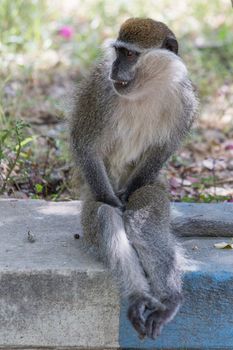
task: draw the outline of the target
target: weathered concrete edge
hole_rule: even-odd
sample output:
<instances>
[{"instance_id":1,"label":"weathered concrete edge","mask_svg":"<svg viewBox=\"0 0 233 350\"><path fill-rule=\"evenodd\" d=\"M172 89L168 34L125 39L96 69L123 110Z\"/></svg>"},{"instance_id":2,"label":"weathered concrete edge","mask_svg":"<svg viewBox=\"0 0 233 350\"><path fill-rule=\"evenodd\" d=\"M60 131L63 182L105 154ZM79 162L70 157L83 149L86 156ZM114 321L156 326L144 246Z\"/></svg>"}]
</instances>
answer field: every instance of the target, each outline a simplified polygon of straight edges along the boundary
<instances>
[{"instance_id":1,"label":"weathered concrete edge","mask_svg":"<svg viewBox=\"0 0 233 350\"><path fill-rule=\"evenodd\" d=\"M24 296L27 300L26 304L22 300L22 294L12 289L9 301L9 311L12 312L12 307L18 304L19 308L27 306L22 319L19 315L13 315L14 320L13 327L18 324L19 328L15 334L11 324L11 316L2 320L15 343L9 342L2 343L0 334L1 349L59 349L64 350L81 349L111 349L120 347L130 349L167 349L171 350L180 349L200 349L205 350L212 349L233 349L233 318L231 305L233 300L233 272L221 271L216 272L204 271L190 271L185 274L184 281L185 303L174 320L165 327L161 336L155 341L148 340L140 341L126 318L127 304L124 300L121 303L120 318L118 308L111 291L109 297L104 296L102 302L98 298L99 292L102 296L106 290L106 277L109 281L105 270L90 282L79 273L74 283L74 272L55 276L51 275L48 279L38 275L34 281L28 273L26 278L21 272L18 276L21 282L17 283L19 290L24 287ZM26 329L22 328L25 320L30 320L33 314L39 312L39 322L34 330L34 334L29 335ZM97 340L93 333L88 336L86 330L88 319L93 320L100 333ZM59 332L63 335L64 343L62 344L54 338L50 338L51 328L58 327ZM35 296L35 288L37 283L42 283L44 293L39 301ZM18 281L11 272L12 279L4 284L7 291ZM72 334L76 328L78 335L76 339L77 343L73 344L74 338ZM74 292L81 296L81 290L85 292L78 302ZM67 300L72 306L72 311L65 307ZM106 328L106 316L110 328ZM82 308L87 316L83 319ZM70 330L72 339L69 343L69 334ZM108 347L110 338L112 340L111 347ZM113 329L112 335L106 333ZM61 278L58 284L55 278ZM22 338L19 336L21 327ZM107 289L112 289L109 283ZM48 323L49 327L41 324ZM74 291L69 293L69 288ZM74 320L77 325L72 325ZM27 337L32 340L29 343ZM40 305L44 303L46 307Z\"/></svg>"},{"instance_id":2,"label":"weathered concrete edge","mask_svg":"<svg viewBox=\"0 0 233 350\"><path fill-rule=\"evenodd\" d=\"M187 236L185 237L193 236L208 237L206 236L217 237L233 237L233 203L216 203L218 204L210 203L211 204L203 203L171 203L171 209L172 219L171 224L174 231L178 236Z\"/></svg>"},{"instance_id":3,"label":"weathered concrete edge","mask_svg":"<svg viewBox=\"0 0 233 350\"><path fill-rule=\"evenodd\" d=\"M232 289L232 270L220 264L221 258L231 252L215 251L220 257L212 269L199 269L187 272L185 279L186 303L175 320L166 327L162 336L155 342L140 342L126 319L125 304L121 305L120 327L119 320L118 301L108 275L105 270L98 268L91 272L87 273L78 266L71 269L62 268L58 270L44 267L44 270L30 272L22 270L17 273L22 282L18 287L19 291L25 291L24 296L28 293L28 297L24 301L20 293L16 299L17 290L11 286L19 285L15 281L15 274L6 270L1 273L5 277L11 275L8 281L10 286L10 295L1 291L0 296L7 295L12 301L12 307L8 312L12 322L12 310L15 310L13 317L17 322L11 329L2 318L7 333L17 324L18 328L18 336L23 333L28 336L28 329L23 326L22 320L18 319L20 308L25 311L35 310L31 313L35 321L35 314L40 311L38 321L43 320L45 315L50 325L50 330L39 323L34 330L34 341L29 341L24 338L19 343L16 336L12 332L12 338L16 343L16 348L9 341L1 347L6 349L17 348L36 348L64 349L93 348L123 347L132 348L155 348L163 345L163 349L174 349L181 346L181 340L185 340L183 348L194 349L233 349L233 339L231 327L232 319L231 305L233 300ZM61 232L62 237L65 233L70 237L69 225L73 226L76 221L70 222L70 211L73 204L74 208L77 203L64 204L69 209L62 218L66 232ZM60 204L41 202L50 205L50 210L42 220L55 219L58 220L57 211ZM54 336L52 329L57 327L62 338L58 341ZM57 232L51 240L52 245L57 242L60 247L65 241L58 242ZM89 323L88 318L96 320L94 334ZM35 296L38 285L42 286L43 295ZM26 312L24 316L30 326L30 314ZM205 253L209 251L215 239L207 245ZM73 307L65 310L63 315L64 303ZM56 212L53 219L51 210L54 205ZM41 301L46 301L47 307L41 308ZM58 277L59 281L58 287L52 287ZM0 283L1 286L7 290L6 283ZM192 242L191 247L197 245L197 240ZM82 308L87 316L85 321L82 312ZM39 235L38 242L30 248L35 248L40 241ZM211 338L215 343L205 342ZM219 315L221 315L221 323L219 328ZM203 315L209 315L210 317L203 319ZM41 244L47 244L47 238ZM58 323L60 316L63 323ZM109 339L115 340L110 345ZM113 327L115 332L109 334ZM50 310L53 316L47 315ZM74 277L78 270L78 278ZM33 278L36 272L38 278ZM46 227L50 227L49 220ZM193 254L199 252L194 249ZM172 343L168 348L168 341ZM52 289L52 302L50 301ZM100 335L98 342L96 336ZM41 237L45 235L43 230ZM85 299L81 296L85 293ZM213 332L217 336L213 338ZM165 337L165 343L161 343ZM64 245L63 251L67 250ZM59 222L57 228L61 227ZM203 239L198 241L204 243ZM14 308L18 304L19 308ZM182 320L178 322L180 316ZM58 317L58 321L54 320Z\"/></svg>"},{"instance_id":4,"label":"weathered concrete edge","mask_svg":"<svg viewBox=\"0 0 233 350\"><path fill-rule=\"evenodd\" d=\"M26 346L21 347L12 345L12 346L6 348L5 346L0 346L0 349L3 350L88 350L92 349L99 350L111 350L116 349L116 348L110 347L98 347L94 348L84 347L73 346L65 347L55 346L57 347L52 347L44 346L46 347L36 346L30 346L24 347ZM117 348L117 349L121 349L119 348ZM225 350L224 348L223 350Z\"/></svg>"},{"instance_id":5,"label":"weathered concrete edge","mask_svg":"<svg viewBox=\"0 0 233 350\"><path fill-rule=\"evenodd\" d=\"M7 349L16 347L24 349L31 348L61 349L88 348L93 349L105 347L114 348L119 348L118 334L119 324L119 298L108 272L105 270L93 272L66 269L59 271L29 271L19 271L14 272L5 270L0 272L0 347Z\"/></svg>"},{"instance_id":6,"label":"weathered concrete edge","mask_svg":"<svg viewBox=\"0 0 233 350\"><path fill-rule=\"evenodd\" d=\"M97 347L93 348L80 346L68 346L70 347L64 346L58 346L54 347L48 346L20 346L10 345L6 347L7 346L1 346L0 344L0 350L88 350L92 349L97 350L109 350L120 349L119 347L115 348L111 347ZM225 350L224 348L223 350Z\"/></svg>"},{"instance_id":7,"label":"weathered concrete edge","mask_svg":"<svg viewBox=\"0 0 233 350\"><path fill-rule=\"evenodd\" d=\"M209 203L211 204L203 203L189 203L171 202L171 227L178 236L187 237L193 236L218 237L233 237L233 203ZM38 203L49 203L43 200L15 200L18 202L27 203L25 202ZM72 203L80 208L81 201L66 202L54 202L54 204L65 203ZM0 202L5 202L14 201L14 199L0 199Z\"/></svg>"},{"instance_id":8,"label":"weathered concrete edge","mask_svg":"<svg viewBox=\"0 0 233 350\"><path fill-rule=\"evenodd\" d=\"M42 346L44 347L38 346L18 346L10 345L9 347L1 346L0 344L0 350L88 350L92 349L97 350L112 350L116 349L116 348L110 347L104 347L106 346L100 347L94 347L96 348L73 346L65 347L61 346L63 347L58 346L54 347ZM120 349L120 347L117 348L118 349ZM128 350L130 350L129 348ZM223 350L225 350L224 348Z\"/></svg>"}]
</instances>

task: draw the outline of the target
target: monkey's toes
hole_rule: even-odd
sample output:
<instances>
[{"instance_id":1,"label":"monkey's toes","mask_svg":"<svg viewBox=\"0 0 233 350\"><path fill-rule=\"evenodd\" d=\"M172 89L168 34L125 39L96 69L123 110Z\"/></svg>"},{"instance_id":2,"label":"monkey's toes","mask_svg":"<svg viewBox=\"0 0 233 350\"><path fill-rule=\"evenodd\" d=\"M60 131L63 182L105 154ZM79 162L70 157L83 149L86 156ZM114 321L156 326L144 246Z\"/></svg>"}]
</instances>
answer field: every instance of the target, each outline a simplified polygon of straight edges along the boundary
<instances>
[{"instance_id":1,"label":"monkey's toes","mask_svg":"<svg viewBox=\"0 0 233 350\"><path fill-rule=\"evenodd\" d=\"M173 319L177 312L182 302L183 298L181 294L179 293L175 293L174 295L169 298L165 298L163 301L165 308L162 310L156 310L150 313L147 318L145 324L146 331L146 335L150 338L155 339L159 336L165 324L166 324Z\"/></svg>"},{"instance_id":2,"label":"monkey's toes","mask_svg":"<svg viewBox=\"0 0 233 350\"><path fill-rule=\"evenodd\" d=\"M164 322L162 321L161 312L157 311L155 311L149 315L145 323L146 334L149 338L156 339L161 333L162 329L164 325Z\"/></svg>"},{"instance_id":3,"label":"monkey's toes","mask_svg":"<svg viewBox=\"0 0 233 350\"><path fill-rule=\"evenodd\" d=\"M160 309L164 310L164 307L160 302L153 298L148 296L143 296L131 304L128 310L128 318L137 332L139 333L140 337L140 338L144 338L147 334L146 325L145 327L146 319L146 314L148 311L152 311Z\"/></svg>"},{"instance_id":4,"label":"monkey's toes","mask_svg":"<svg viewBox=\"0 0 233 350\"><path fill-rule=\"evenodd\" d=\"M130 306L128 310L128 318L131 322L136 331L137 331L142 339L146 334L145 325L145 321L144 312L145 308L143 304L139 301L137 301Z\"/></svg>"}]
</instances>

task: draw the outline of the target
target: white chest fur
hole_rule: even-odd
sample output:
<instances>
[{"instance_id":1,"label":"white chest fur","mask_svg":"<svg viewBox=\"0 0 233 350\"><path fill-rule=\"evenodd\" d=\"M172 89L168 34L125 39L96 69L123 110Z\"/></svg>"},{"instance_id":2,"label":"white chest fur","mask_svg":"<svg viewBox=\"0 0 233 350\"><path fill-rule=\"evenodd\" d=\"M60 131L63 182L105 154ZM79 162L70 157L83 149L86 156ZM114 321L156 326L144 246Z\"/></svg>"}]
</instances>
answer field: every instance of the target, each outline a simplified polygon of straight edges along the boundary
<instances>
[{"instance_id":1,"label":"white chest fur","mask_svg":"<svg viewBox=\"0 0 233 350\"><path fill-rule=\"evenodd\" d=\"M177 64L170 65L166 65L166 69L158 69L160 63L155 61L152 68L154 73L156 66L158 71L155 75L148 73L151 77L149 86L144 92L143 96L132 99L119 96L118 105L112 117L112 137L109 157L111 175L115 178L116 182L123 174L127 165L137 162L148 148L156 144L163 144L169 139L172 130L179 121L181 114L182 105L180 95L182 93L179 87L179 81L184 77L186 70L182 62L177 61ZM155 55L155 60L158 58Z\"/></svg>"},{"instance_id":2,"label":"white chest fur","mask_svg":"<svg viewBox=\"0 0 233 350\"><path fill-rule=\"evenodd\" d=\"M174 109L177 109L177 95L173 92L166 89L161 93L155 89L153 93L145 99L133 101L122 99L121 100L117 109L113 116L113 144L114 150L111 157L110 162L114 170L113 172L121 173L125 165L136 162L150 146L162 144L170 137L170 133L174 125L176 116L174 114Z\"/></svg>"},{"instance_id":3,"label":"white chest fur","mask_svg":"<svg viewBox=\"0 0 233 350\"><path fill-rule=\"evenodd\" d=\"M163 140L167 138L170 130L169 115L165 115L164 109L160 108L160 103L154 94L153 99L149 98L145 101L139 101L131 102L126 100L121 102L119 108L116 112L114 122L114 132L118 146L122 149L121 153L127 162L135 161L150 145L163 142Z\"/></svg>"}]
</instances>

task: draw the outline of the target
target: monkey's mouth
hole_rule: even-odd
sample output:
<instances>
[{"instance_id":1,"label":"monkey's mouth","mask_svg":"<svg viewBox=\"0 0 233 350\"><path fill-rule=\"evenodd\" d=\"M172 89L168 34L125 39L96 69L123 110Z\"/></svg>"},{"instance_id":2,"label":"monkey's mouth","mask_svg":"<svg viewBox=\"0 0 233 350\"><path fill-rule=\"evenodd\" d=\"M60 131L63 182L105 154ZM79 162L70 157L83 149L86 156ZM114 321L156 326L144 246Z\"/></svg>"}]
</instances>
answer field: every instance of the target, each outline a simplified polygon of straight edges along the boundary
<instances>
[{"instance_id":1,"label":"monkey's mouth","mask_svg":"<svg viewBox=\"0 0 233 350\"><path fill-rule=\"evenodd\" d=\"M121 88L120 89L128 87L130 83L130 81L115 80L114 82L113 80L113 84L116 89L117 89Z\"/></svg>"}]
</instances>

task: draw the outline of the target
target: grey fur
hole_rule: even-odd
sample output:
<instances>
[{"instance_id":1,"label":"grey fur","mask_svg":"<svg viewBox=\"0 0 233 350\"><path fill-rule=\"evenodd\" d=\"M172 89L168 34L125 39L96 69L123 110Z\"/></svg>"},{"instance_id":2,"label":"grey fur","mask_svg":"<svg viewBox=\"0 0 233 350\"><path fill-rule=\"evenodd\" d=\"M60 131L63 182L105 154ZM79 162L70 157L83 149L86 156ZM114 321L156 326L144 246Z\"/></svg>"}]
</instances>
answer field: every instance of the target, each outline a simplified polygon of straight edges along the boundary
<instances>
[{"instance_id":1,"label":"grey fur","mask_svg":"<svg viewBox=\"0 0 233 350\"><path fill-rule=\"evenodd\" d=\"M156 339L164 325L174 317L182 301L181 270L179 259L182 253L170 228L170 208L166 186L161 181L158 174L166 160L173 154L189 131L196 114L197 101L183 63L179 57L169 51L156 48L141 53L133 68L134 76L129 87L117 91L113 82L109 78L114 54L108 51L102 60L94 66L90 74L80 85L76 93L70 121L71 146L77 166L80 168L83 181L84 204L82 212L82 222L85 245L97 251L99 256L109 267L118 284L123 296L127 297L129 301L128 317L140 335Z\"/></svg>"}]
</instances>

